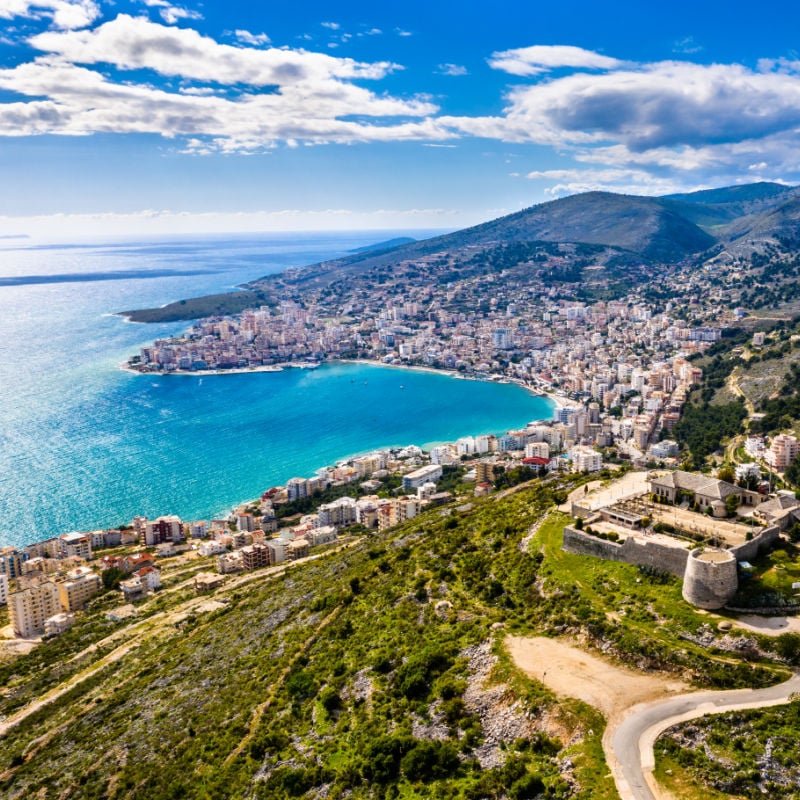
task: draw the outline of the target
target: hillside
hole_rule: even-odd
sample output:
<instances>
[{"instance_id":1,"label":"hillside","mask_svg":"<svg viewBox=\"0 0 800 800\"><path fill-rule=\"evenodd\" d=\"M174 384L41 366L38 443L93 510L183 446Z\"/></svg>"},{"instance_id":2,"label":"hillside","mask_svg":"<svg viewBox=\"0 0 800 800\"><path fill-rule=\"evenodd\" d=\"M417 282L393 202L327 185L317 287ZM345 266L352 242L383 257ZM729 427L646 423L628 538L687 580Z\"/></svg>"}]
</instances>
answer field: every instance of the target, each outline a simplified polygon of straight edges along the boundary
<instances>
[{"instance_id":1,"label":"hillside","mask_svg":"<svg viewBox=\"0 0 800 800\"><path fill-rule=\"evenodd\" d=\"M289 798L538 798L617 798L601 747L604 719L597 709L555 694L516 666L505 646L506 636L556 635L563 644L589 646L640 673L726 687L775 683L787 672L774 658L777 639L759 639L764 655L718 651L715 638L697 644L695 632L710 620L684 604L677 579L560 551L565 516L550 510L565 493L539 483L509 495L472 501L458 509L434 509L396 529L351 540L324 556L290 568L276 567L231 578L211 596L193 598L190 570L182 569L133 621L109 622L105 613L120 601L109 595L96 599L75 628L0 669L0 795L5 798ZM52 701L40 707L32 703L43 696Z\"/></svg>"},{"instance_id":2,"label":"hillside","mask_svg":"<svg viewBox=\"0 0 800 800\"><path fill-rule=\"evenodd\" d=\"M553 246L567 246L563 251L579 259L589 255L600 264L608 266L607 279L635 286L643 280L643 274L629 269L680 261L695 256L716 244L716 240L682 213L679 204L654 198L591 192L548 202L457 232L377 250L372 249L307 267L288 270L279 276L269 276L246 285L243 292L182 301L157 309L122 312L133 321L147 322L191 319L214 313L235 313L251 305L268 302L271 294L283 291L317 291L338 282L373 281L383 272L396 270L399 266L439 260L448 281L466 278L489 269L498 272L526 264L542 250L553 252ZM502 247L516 254L499 260L494 257ZM436 279L436 269L432 267L423 279ZM527 280L535 278L529 269ZM459 269L451 271L454 263Z\"/></svg>"},{"instance_id":3,"label":"hillside","mask_svg":"<svg viewBox=\"0 0 800 800\"><path fill-rule=\"evenodd\" d=\"M282 298L315 299L329 290L339 295L359 285L368 290L388 279L400 280L409 287L450 283L488 274L510 274L515 281L535 286L543 281L536 264L555 258L559 269L547 273L549 284L583 286L586 300L616 298L649 282L657 265L660 277L682 265L700 265L712 259L749 272L751 296L739 290L730 299L754 307L792 302L798 295L792 283L799 268L794 257L800 245L800 189L772 183L756 183L657 198L590 192L550 201L459 231L419 241L390 240L327 262L292 269L248 283L240 292L183 300L161 308L122 312L132 320L142 322L186 320L212 315L237 313L254 305L273 305Z\"/></svg>"}]
</instances>

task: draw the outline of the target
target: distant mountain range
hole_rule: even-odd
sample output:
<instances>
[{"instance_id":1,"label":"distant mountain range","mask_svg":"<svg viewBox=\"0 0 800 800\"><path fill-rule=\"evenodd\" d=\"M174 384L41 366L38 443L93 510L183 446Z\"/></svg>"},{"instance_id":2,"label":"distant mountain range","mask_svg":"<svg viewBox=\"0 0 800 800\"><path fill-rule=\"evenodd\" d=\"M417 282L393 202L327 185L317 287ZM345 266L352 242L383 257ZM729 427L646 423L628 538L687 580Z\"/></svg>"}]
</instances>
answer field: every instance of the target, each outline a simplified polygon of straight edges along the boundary
<instances>
[{"instance_id":1,"label":"distant mountain range","mask_svg":"<svg viewBox=\"0 0 800 800\"><path fill-rule=\"evenodd\" d=\"M745 257L770 248L789 249L800 247L800 188L762 182L660 197L646 197L595 191L554 200L466 229L420 241L399 239L360 249L341 258L265 277L246 285L243 292L185 301L162 308L124 313L135 321L162 321L194 318L216 313L233 313L264 301L265 292L273 290L277 282L300 291L363 278L421 259L444 256L457 267L451 279L466 277L491 265L498 271L515 267L515 253L521 265L544 245L577 246L607 267L606 278L633 284L653 266L724 256Z\"/></svg>"}]
</instances>

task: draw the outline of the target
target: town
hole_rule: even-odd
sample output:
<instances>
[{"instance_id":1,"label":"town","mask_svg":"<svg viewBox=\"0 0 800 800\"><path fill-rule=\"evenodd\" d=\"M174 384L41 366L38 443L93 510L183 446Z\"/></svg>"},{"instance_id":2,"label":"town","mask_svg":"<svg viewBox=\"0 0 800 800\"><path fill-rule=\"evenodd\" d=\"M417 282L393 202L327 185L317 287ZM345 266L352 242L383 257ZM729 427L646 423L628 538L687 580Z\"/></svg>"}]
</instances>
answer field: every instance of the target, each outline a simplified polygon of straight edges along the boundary
<instances>
[{"instance_id":1,"label":"town","mask_svg":"<svg viewBox=\"0 0 800 800\"><path fill-rule=\"evenodd\" d=\"M367 453L320 469L310 478L295 477L235 509L226 519L184 521L172 514L153 519L138 517L118 529L66 533L22 547L0 548L0 605L7 603L14 637L31 640L68 631L85 605L104 589L118 590L126 608L161 589L160 561L178 555L191 560L194 590L200 594L217 588L228 574L299 561L316 549L337 544L343 534L385 530L417 516L425 508L452 503L455 493L440 487L448 472L451 483L482 497L504 486L547 475L597 473L608 466L600 449L626 445L630 455L622 461L636 467L677 467L678 444L666 438L647 445L659 415L642 412L642 397L638 394L626 404L620 417L601 412L599 402L557 404L553 419L536 421L504 435L467 436L425 452L416 446ZM709 478L694 480L692 488L713 518L739 515L745 505L760 507L758 519L769 531L744 549L754 553L778 531L800 520L800 504L789 491L769 499L770 482L762 479L762 468L783 471L800 452L797 438L784 434L773 437L768 449L761 437L748 438L744 449L753 459L736 466L736 485ZM602 520L620 547L655 516L654 506L622 509L617 499L607 509L583 500L571 509L576 519ZM686 391L697 372L677 358L670 370L662 366L658 381ZM565 546L596 555L596 544L585 550L589 525L565 532ZM647 492L640 487L630 498L666 495L658 481ZM685 566L686 542L679 542L681 569ZM711 487L707 500L697 486L703 481ZM651 386L654 376L646 372L643 387ZM652 537L646 543L651 550L658 545ZM674 485L668 499L675 501ZM612 384L612 392L625 391ZM736 542L743 547L744 533Z\"/></svg>"}]
</instances>

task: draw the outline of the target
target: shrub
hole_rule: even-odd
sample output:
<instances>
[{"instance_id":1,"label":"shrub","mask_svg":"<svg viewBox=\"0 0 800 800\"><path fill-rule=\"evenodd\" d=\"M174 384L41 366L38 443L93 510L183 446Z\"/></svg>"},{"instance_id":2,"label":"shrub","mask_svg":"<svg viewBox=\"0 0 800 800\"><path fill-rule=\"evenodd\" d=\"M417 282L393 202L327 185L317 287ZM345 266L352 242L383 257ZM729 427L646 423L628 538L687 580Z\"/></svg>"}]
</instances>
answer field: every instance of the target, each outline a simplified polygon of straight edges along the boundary
<instances>
[{"instance_id":1,"label":"shrub","mask_svg":"<svg viewBox=\"0 0 800 800\"><path fill-rule=\"evenodd\" d=\"M430 740L424 740L419 742L401 759L401 769L406 778L413 781L427 782L449 777L455 774L461 765L456 748L449 742Z\"/></svg>"}]
</instances>

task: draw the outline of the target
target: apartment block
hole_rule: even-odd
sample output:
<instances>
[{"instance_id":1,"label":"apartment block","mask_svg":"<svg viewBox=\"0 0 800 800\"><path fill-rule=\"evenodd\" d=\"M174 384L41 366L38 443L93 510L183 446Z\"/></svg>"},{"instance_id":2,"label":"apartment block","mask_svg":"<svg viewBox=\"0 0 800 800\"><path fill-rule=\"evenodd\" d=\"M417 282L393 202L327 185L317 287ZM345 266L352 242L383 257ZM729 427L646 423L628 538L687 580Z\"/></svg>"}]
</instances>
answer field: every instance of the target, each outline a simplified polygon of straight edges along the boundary
<instances>
[{"instance_id":1,"label":"apartment block","mask_svg":"<svg viewBox=\"0 0 800 800\"><path fill-rule=\"evenodd\" d=\"M405 475L402 480L402 486L405 491L415 490L420 486L428 482L436 482L442 477L443 471L440 465L431 464L431 465L424 466Z\"/></svg>"},{"instance_id":2,"label":"apartment block","mask_svg":"<svg viewBox=\"0 0 800 800\"><path fill-rule=\"evenodd\" d=\"M787 468L800 453L800 443L796 437L786 434L782 434L775 436L772 440L771 445L765 456L766 461L776 470L782 470Z\"/></svg>"},{"instance_id":3,"label":"apartment block","mask_svg":"<svg viewBox=\"0 0 800 800\"><path fill-rule=\"evenodd\" d=\"M83 609L90 599L101 591L102 585L100 576L87 568L79 568L68 574L67 580L57 584L60 604L63 611L68 613Z\"/></svg>"},{"instance_id":4,"label":"apartment block","mask_svg":"<svg viewBox=\"0 0 800 800\"><path fill-rule=\"evenodd\" d=\"M25 638L31 638L42 635L45 631L45 621L62 611L58 588L54 582L41 576L37 576L28 580L28 585L24 588L9 594L8 603L12 626L16 635Z\"/></svg>"}]
</instances>

